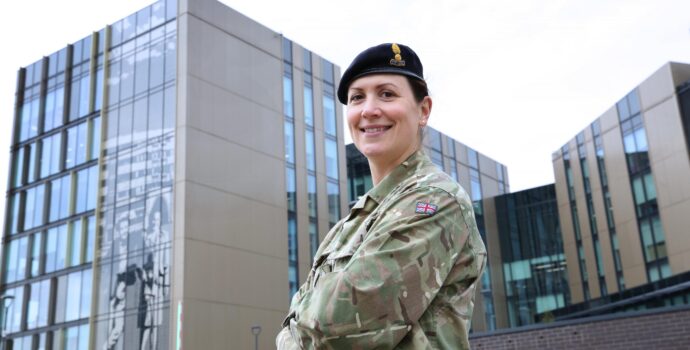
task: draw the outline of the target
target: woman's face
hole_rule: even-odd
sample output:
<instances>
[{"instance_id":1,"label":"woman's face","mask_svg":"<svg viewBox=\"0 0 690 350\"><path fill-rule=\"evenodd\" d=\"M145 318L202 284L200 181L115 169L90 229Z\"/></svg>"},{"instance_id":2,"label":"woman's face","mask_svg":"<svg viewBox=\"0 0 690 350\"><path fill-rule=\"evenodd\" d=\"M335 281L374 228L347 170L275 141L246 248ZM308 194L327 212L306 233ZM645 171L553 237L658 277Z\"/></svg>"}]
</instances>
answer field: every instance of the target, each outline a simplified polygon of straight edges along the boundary
<instances>
[{"instance_id":1,"label":"woman's face","mask_svg":"<svg viewBox=\"0 0 690 350\"><path fill-rule=\"evenodd\" d=\"M426 96L422 102L416 102L407 78L401 75L389 74L377 74L361 77L350 84L348 91L347 120L353 141L358 149L369 159L378 162L398 164L403 161L419 147L419 127L425 125L431 109L431 99Z\"/></svg>"}]
</instances>

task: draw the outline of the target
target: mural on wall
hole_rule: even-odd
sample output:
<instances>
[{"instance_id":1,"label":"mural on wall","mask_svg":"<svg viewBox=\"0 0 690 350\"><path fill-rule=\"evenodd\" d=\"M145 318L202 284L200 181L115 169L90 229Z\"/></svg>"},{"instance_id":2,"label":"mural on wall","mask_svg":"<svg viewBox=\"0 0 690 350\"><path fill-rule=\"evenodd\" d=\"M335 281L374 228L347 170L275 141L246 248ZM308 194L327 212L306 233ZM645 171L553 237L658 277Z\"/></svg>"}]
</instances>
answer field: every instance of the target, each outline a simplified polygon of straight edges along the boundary
<instances>
[{"instance_id":1,"label":"mural on wall","mask_svg":"<svg viewBox=\"0 0 690 350\"><path fill-rule=\"evenodd\" d=\"M167 349L170 301L172 206L172 179L168 172L161 171L160 167L168 167L172 161L172 137L168 137L167 146L155 149L155 154L148 153L147 157L137 157L143 162L152 158L160 160L157 167L151 167L149 171L139 173L144 177L144 181L135 181L137 172L130 172L128 184L149 184L145 191L127 187L120 181L115 187L130 194L119 198L114 202L123 204L110 207L104 206L103 231L99 263L101 273L99 295L99 314L97 325L99 348L104 350L119 349ZM119 154L134 170L136 164ZM151 148L141 147L142 152Z\"/></svg>"},{"instance_id":2,"label":"mural on wall","mask_svg":"<svg viewBox=\"0 0 690 350\"><path fill-rule=\"evenodd\" d=\"M169 340L172 258L171 258L174 158L174 133L176 102L176 25L173 1L158 1L149 7L112 25L110 53L108 59L106 124L102 168L100 208L99 247L96 263L98 287L96 300L94 348L100 350L169 349Z\"/></svg>"}]
</instances>

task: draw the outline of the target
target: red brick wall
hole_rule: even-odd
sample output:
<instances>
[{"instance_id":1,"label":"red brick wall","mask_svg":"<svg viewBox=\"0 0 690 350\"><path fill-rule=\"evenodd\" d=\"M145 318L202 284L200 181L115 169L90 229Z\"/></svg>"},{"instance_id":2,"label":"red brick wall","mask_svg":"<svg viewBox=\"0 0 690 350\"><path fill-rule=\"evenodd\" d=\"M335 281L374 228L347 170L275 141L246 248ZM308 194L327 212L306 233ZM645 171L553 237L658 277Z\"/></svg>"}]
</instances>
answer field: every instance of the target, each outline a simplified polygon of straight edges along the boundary
<instances>
[{"instance_id":1,"label":"red brick wall","mask_svg":"<svg viewBox=\"0 0 690 350\"><path fill-rule=\"evenodd\" d=\"M528 327L524 330L508 330L504 332L476 334L470 336L470 342L473 350L489 350L556 349L605 349L618 350L653 349L657 350L666 349L690 349L690 308L685 307L678 309L669 309L632 314L618 314L581 320L565 321L539 327Z\"/></svg>"}]
</instances>

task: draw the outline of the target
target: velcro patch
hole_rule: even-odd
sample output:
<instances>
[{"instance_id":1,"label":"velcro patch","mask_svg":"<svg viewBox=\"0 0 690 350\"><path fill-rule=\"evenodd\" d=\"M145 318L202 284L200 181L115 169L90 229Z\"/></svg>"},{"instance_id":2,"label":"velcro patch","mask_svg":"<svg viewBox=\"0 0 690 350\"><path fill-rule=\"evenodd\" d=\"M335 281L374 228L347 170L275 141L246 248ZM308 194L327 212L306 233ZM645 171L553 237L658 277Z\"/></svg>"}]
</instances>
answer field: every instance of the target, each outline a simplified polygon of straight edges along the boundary
<instances>
[{"instance_id":1,"label":"velcro patch","mask_svg":"<svg viewBox=\"0 0 690 350\"><path fill-rule=\"evenodd\" d=\"M415 212L421 214L432 215L436 213L437 207L436 205L429 203L421 202L417 202Z\"/></svg>"}]
</instances>

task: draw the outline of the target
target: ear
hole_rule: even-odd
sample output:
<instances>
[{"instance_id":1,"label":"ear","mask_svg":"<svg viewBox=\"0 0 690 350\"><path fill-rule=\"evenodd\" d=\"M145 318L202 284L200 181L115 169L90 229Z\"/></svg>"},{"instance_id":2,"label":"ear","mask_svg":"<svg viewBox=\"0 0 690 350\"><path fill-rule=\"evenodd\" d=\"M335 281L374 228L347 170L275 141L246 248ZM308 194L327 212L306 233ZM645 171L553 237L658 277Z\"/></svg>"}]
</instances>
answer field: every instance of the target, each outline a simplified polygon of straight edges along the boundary
<instances>
[{"instance_id":1,"label":"ear","mask_svg":"<svg viewBox=\"0 0 690 350\"><path fill-rule=\"evenodd\" d=\"M426 124L430 115L432 108L433 102L431 97L429 96L425 96L423 100L422 100L420 104L421 112L421 118L420 122L424 124Z\"/></svg>"}]
</instances>

